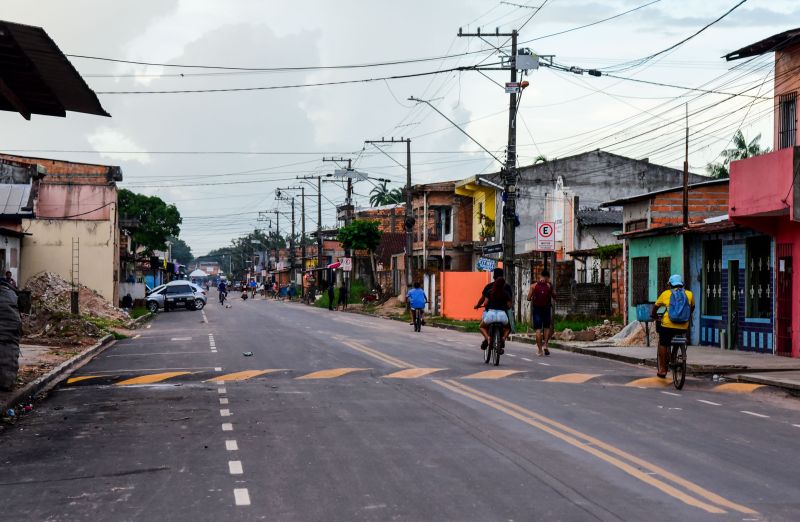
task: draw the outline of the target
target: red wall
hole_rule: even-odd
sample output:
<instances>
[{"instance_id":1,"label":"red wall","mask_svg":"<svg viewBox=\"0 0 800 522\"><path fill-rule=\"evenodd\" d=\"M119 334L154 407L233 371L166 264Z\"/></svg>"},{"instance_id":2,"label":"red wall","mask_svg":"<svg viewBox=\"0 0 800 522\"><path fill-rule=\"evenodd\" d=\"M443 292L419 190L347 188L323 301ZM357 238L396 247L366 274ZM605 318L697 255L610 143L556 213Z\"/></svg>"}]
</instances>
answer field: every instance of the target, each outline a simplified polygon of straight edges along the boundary
<instances>
[{"instance_id":1,"label":"red wall","mask_svg":"<svg viewBox=\"0 0 800 522\"><path fill-rule=\"evenodd\" d=\"M743 160L732 162L730 168L730 201L729 215L734 222L736 217L743 217L782 213L786 213L792 203L792 194L788 194L787 204L783 202L793 185L793 161L794 149L788 148L767 154Z\"/></svg>"},{"instance_id":2,"label":"red wall","mask_svg":"<svg viewBox=\"0 0 800 522\"><path fill-rule=\"evenodd\" d=\"M775 63L774 102L775 106L774 127L774 148L778 147L780 143L779 138L779 129L780 121L778 111L779 95L795 92L800 93L800 44L794 46L775 53ZM800 145L800 133L796 133L796 141L795 145Z\"/></svg>"}]
</instances>

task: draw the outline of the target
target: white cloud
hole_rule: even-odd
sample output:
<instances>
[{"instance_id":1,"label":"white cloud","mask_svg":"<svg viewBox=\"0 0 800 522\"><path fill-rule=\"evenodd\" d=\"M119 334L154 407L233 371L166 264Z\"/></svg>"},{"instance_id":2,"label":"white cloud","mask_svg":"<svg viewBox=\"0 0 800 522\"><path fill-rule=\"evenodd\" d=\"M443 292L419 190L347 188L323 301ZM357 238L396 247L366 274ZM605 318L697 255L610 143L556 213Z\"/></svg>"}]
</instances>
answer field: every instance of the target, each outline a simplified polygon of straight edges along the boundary
<instances>
[{"instance_id":1,"label":"white cloud","mask_svg":"<svg viewBox=\"0 0 800 522\"><path fill-rule=\"evenodd\" d=\"M145 165L150 164L152 159L145 149L137 144L121 132L115 129L107 127L100 127L97 131L87 137L87 139L94 150L100 151L101 157L117 160L125 160L136 161ZM115 152L117 151L127 151L125 152Z\"/></svg>"}]
</instances>

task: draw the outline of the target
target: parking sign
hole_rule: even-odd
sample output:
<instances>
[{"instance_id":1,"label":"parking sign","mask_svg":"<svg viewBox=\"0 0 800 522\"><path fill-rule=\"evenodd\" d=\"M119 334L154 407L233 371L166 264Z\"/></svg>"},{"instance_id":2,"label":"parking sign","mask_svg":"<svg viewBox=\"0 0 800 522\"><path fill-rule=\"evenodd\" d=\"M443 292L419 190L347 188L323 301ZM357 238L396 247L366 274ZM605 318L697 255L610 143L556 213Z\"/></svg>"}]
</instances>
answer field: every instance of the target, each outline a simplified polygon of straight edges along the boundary
<instances>
[{"instance_id":1,"label":"parking sign","mask_svg":"<svg viewBox=\"0 0 800 522\"><path fill-rule=\"evenodd\" d=\"M539 222L537 225L537 251L555 251L555 222Z\"/></svg>"}]
</instances>

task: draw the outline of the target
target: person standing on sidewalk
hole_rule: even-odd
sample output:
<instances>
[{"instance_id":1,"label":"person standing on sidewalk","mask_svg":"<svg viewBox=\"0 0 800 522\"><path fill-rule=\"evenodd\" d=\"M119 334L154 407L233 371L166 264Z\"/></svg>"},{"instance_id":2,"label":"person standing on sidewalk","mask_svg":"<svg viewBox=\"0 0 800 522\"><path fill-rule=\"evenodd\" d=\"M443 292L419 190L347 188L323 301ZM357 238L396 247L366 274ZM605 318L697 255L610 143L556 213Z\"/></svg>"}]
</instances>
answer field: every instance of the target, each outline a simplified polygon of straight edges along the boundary
<instances>
[{"instance_id":1,"label":"person standing on sidewalk","mask_svg":"<svg viewBox=\"0 0 800 522\"><path fill-rule=\"evenodd\" d=\"M538 350L537 355L550 355L548 344L552 335L552 310L554 302L557 297L550 281L550 275L548 270L545 269L541 271L539 280L531 285L526 299L531 302L532 318L536 336L536 342Z\"/></svg>"},{"instance_id":2,"label":"person standing on sidewalk","mask_svg":"<svg viewBox=\"0 0 800 522\"><path fill-rule=\"evenodd\" d=\"M18 296L15 288L4 279L0 281L0 391L11 391L15 385L18 371L20 350L19 344L21 333L21 320L18 308Z\"/></svg>"},{"instance_id":3,"label":"person standing on sidewalk","mask_svg":"<svg viewBox=\"0 0 800 522\"><path fill-rule=\"evenodd\" d=\"M335 288L334 284L331 280L328 284L327 292L329 304L328 305L328 310L333 311L335 307Z\"/></svg>"}]
</instances>

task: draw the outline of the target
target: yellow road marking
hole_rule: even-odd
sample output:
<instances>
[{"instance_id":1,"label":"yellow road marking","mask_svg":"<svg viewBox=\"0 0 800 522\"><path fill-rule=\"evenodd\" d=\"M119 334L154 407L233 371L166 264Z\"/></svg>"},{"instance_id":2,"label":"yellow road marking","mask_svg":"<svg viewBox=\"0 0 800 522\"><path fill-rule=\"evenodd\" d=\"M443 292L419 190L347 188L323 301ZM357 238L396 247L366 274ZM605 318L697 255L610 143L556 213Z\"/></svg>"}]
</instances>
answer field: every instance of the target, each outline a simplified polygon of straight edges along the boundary
<instances>
[{"instance_id":1,"label":"yellow road marking","mask_svg":"<svg viewBox=\"0 0 800 522\"><path fill-rule=\"evenodd\" d=\"M323 370L314 372L296 378L297 380L312 379L327 379L340 377L350 373L369 370L368 368L338 368L336 369Z\"/></svg>"},{"instance_id":2,"label":"yellow road marking","mask_svg":"<svg viewBox=\"0 0 800 522\"><path fill-rule=\"evenodd\" d=\"M706 504L635 468L595 449L598 448L624 459L637 466L660 476L691 491L695 494L723 507L747 514L757 514L757 512L745 506L733 502L675 474L659 466L631 454L591 436L515 404L477 390L458 382L451 380L445 382L433 380L438 384L510 415L566 441L564 437L574 438L572 442L567 441L582 450L594 454L599 453L598 457L622 469L618 464L628 467L623 470L643 481L673 496L672 491L678 493L676 497L689 504L714 513L724 512L713 506Z\"/></svg>"},{"instance_id":3,"label":"yellow road marking","mask_svg":"<svg viewBox=\"0 0 800 522\"><path fill-rule=\"evenodd\" d=\"M143 384L150 384L160 382L173 377L189 374L191 372L168 372L164 373L160 373L140 376L115 383L116 386L121 386Z\"/></svg>"},{"instance_id":4,"label":"yellow road marking","mask_svg":"<svg viewBox=\"0 0 800 522\"><path fill-rule=\"evenodd\" d=\"M632 387L655 388L667 387L672 385L672 381L665 378L664 379L657 377L649 377L637 379L626 384L624 386Z\"/></svg>"},{"instance_id":5,"label":"yellow road marking","mask_svg":"<svg viewBox=\"0 0 800 522\"><path fill-rule=\"evenodd\" d=\"M600 374L569 373L552 377L544 380L544 382L574 383L584 383L596 377L600 376Z\"/></svg>"},{"instance_id":6,"label":"yellow road marking","mask_svg":"<svg viewBox=\"0 0 800 522\"><path fill-rule=\"evenodd\" d=\"M514 374L520 373L524 373L524 371L514 370L488 370L473 374L462 377L465 379L499 379L507 377Z\"/></svg>"},{"instance_id":7,"label":"yellow road marking","mask_svg":"<svg viewBox=\"0 0 800 522\"><path fill-rule=\"evenodd\" d=\"M279 369L267 369L265 370L253 370L243 371L217 376L205 382L230 381L237 381L246 380L263 374L283 371Z\"/></svg>"},{"instance_id":8,"label":"yellow road marking","mask_svg":"<svg viewBox=\"0 0 800 522\"><path fill-rule=\"evenodd\" d=\"M412 368L398 371L385 376L385 378L391 378L410 379L422 377L433 373L445 370L444 368Z\"/></svg>"},{"instance_id":9,"label":"yellow road marking","mask_svg":"<svg viewBox=\"0 0 800 522\"><path fill-rule=\"evenodd\" d=\"M765 386L765 385L749 383L726 383L714 387L712 391L719 392L748 393L750 393L756 390Z\"/></svg>"},{"instance_id":10,"label":"yellow road marking","mask_svg":"<svg viewBox=\"0 0 800 522\"><path fill-rule=\"evenodd\" d=\"M102 376L93 375L89 375L87 376L81 376L69 378L67 381L67 384L70 384L90 379L98 378Z\"/></svg>"},{"instance_id":11,"label":"yellow road marking","mask_svg":"<svg viewBox=\"0 0 800 522\"><path fill-rule=\"evenodd\" d=\"M355 350L379 360L391 366L399 368L415 368L415 365L411 364L368 347L355 341L341 341L347 346Z\"/></svg>"}]
</instances>

